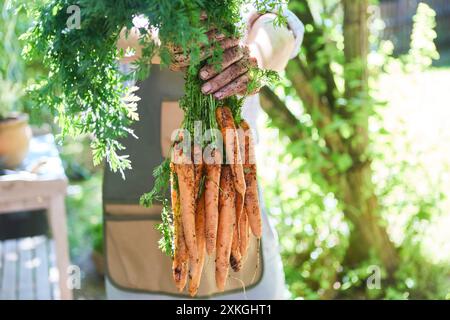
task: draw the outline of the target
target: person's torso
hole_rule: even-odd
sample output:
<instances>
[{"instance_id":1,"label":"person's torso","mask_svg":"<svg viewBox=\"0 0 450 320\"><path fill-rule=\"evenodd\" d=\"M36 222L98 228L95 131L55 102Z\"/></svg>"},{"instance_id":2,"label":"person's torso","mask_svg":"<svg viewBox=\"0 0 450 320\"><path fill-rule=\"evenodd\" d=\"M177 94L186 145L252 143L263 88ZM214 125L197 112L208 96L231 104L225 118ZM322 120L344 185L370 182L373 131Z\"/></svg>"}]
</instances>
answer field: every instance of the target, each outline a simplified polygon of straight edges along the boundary
<instances>
[{"instance_id":1,"label":"person's torso","mask_svg":"<svg viewBox=\"0 0 450 320\"><path fill-rule=\"evenodd\" d=\"M183 74L169 71L153 65L149 78L136 84L139 88L137 94L141 99L138 103L139 121L135 122L133 129L138 139L130 135L121 141L126 148L123 152L129 155L133 168L125 172L125 180L118 174L105 169L103 187L104 224L106 267L106 273L112 284L122 290L148 293L186 296L187 293L178 293L172 278L172 260L158 249L158 241L161 236L156 227L160 222L161 205L156 204L150 208L139 207L139 197L153 187L154 179L152 175L153 169L160 164L169 153L172 131L180 127L184 113L179 109L178 100L182 97L184 83ZM231 272L225 292L241 291L244 287L248 289L257 284L261 280L263 265L258 241L253 236L244 268L239 272ZM214 257L207 257L198 296L204 297L216 294Z\"/></svg>"}]
</instances>

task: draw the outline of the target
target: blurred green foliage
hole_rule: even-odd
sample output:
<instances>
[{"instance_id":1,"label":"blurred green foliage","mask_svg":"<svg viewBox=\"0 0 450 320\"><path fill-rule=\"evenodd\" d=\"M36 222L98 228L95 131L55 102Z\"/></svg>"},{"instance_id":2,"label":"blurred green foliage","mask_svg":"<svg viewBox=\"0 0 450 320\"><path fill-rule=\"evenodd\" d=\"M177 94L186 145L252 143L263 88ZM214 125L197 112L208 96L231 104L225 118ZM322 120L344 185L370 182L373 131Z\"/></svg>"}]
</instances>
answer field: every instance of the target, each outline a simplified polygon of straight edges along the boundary
<instances>
[{"instance_id":1,"label":"blurred green foliage","mask_svg":"<svg viewBox=\"0 0 450 320\"><path fill-rule=\"evenodd\" d=\"M69 190L67 199L70 249L72 257L75 258L82 256L91 250L103 253L103 233L101 185L102 185L102 166L94 166L90 146L91 139L87 136L81 136L77 138L67 138L63 141L61 156L65 170L70 182Z\"/></svg>"},{"instance_id":2,"label":"blurred green foliage","mask_svg":"<svg viewBox=\"0 0 450 320\"><path fill-rule=\"evenodd\" d=\"M421 2L418 6L417 13L413 18L413 27L409 53L406 57L406 64L409 72L416 70L424 70L432 65L433 61L439 59L439 54L436 48L434 41L437 37L435 30L436 26L436 12L426 4Z\"/></svg>"},{"instance_id":3,"label":"blurred green foliage","mask_svg":"<svg viewBox=\"0 0 450 320\"><path fill-rule=\"evenodd\" d=\"M398 251L399 261L394 276L388 279L380 261L373 255L358 265L350 268L343 263L349 244L351 226L346 219L335 196L324 188L317 176L320 165L320 151L324 145L314 126L311 118L298 99L290 81L286 80L275 90L308 133L311 140L290 141L268 117L260 133L260 168L261 177L266 203L278 229L288 286L293 298L316 299L345 298L370 299L378 298L395 299L449 299L450 287L450 255L437 261L429 251L436 238L429 230L447 216L450 209L446 191L450 187L449 180L445 185L450 157L433 157L434 162L428 163L423 156L428 151L423 148L446 150L446 145L437 134L434 140L426 139L418 149L419 139L410 135L412 131L426 132L425 121L414 123L408 113L413 102L429 111L428 116L437 122L448 98L448 94L442 84L431 93L422 89L426 83L442 80L440 74L430 68L432 61L439 57L433 42L436 36L433 10L424 4L420 4L414 22L410 52L405 56L398 58L392 57L393 43L381 42L377 36L371 36L371 52L369 56L372 76L370 81L375 102L370 124L370 151L374 173L373 178L380 204L380 223L384 223ZM342 45L341 25L342 17L338 1L310 2L328 38L322 40L325 44L317 63L324 57L324 62L334 60L332 67L338 86L342 88L342 55L338 52ZM336 170L345 172L350 164L344 155L335 155L334 161ZM351 127L339 119L334 119L333 124L344 136L352 136ZM313 81L316 92L324 92L325 79L319 77ZM379 271L381 276L380 287L369 286ZM377 35L377 20L371 22L372 35ZM314 31L313 25L306 25L306 37ZM291 6L300 6L303 1L291 1ZM347 107L347 102L342 98L341 105ZM446 70L446 79L450 78L450 70Z\"/></svg>"},{"instance_id":4,"label":"blurred green foliage","mask_svg":"<svg viewBox=\"0 0 450 320\"><path fill-rule=\"evenodd\" d=\"M26 90L26 88L33 85L42 75L44 70L42 61L38 60L25 61L22 52L24 45L23 35L35 21L32 17L29 9L47 0L40 0L30 1L24 0L0 0L0 39L2 39L0 46L0 118L5 117L12 113L26 112L30 117L30 123L37 125L48 124L53 125L53 118L48 109L37 105L33 100Z\"/></svg>"},{"instance_id":5,"label":"blurred green foliage","mask_svg":"<svg viewBox=\"0 0 450 320\"><path fill-rule=\"evenodd\" d=\"M20 99L23 94L23 63L20 55L21 49L19 44L18 37L23 30L23 23L22 15L17 13L10 0L0 0L0 39L3 39L0 43L0 119L8 117L11 113L20 111Z\"/></svg>"},{"instance_id":6,"label":"blurred green foliage","mask_svg":"<svg viewBox=\"0 0 450 320\"><path fill-rule=\"evenodd\" d=\"M69 240L71 256L75 259L86 254L92 250L102 253L103 249L102 209L101 188L102 174L99 172L93 175L88 179L84 181L71 182L70 185L67 199L69 234Z\"/></svg>"}]
</instances>

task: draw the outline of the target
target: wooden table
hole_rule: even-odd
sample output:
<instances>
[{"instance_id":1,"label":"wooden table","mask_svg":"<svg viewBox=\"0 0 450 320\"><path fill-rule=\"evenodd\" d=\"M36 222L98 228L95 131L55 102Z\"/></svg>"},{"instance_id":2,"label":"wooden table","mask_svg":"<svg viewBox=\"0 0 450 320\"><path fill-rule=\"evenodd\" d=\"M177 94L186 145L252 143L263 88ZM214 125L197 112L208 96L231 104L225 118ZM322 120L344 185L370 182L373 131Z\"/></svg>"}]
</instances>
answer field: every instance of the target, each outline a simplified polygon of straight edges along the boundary
<instances>
[{"instance_id":1,"label":"wooden table","mask_svg":"<svg viewBox=\"0 0 450 320\"><path fill-rule=\"evenodd\" d=\"M29 154L23 163L22 167L17 170L17 173L7 174L0 177L0 214L32 210L46 210L49 223L55 246L56 265L58 270L59 278L59 287L61 299L72 299L72 290L67 286L68 274L68 268L70 264L67 235L66 213L65 208L65 198L67 187L67 179L52 135L44 135L32 139ZM13 282L9 279L3 279L1 285L2 291L8 291L4 283Z\"/></svg>"}]
</instances>

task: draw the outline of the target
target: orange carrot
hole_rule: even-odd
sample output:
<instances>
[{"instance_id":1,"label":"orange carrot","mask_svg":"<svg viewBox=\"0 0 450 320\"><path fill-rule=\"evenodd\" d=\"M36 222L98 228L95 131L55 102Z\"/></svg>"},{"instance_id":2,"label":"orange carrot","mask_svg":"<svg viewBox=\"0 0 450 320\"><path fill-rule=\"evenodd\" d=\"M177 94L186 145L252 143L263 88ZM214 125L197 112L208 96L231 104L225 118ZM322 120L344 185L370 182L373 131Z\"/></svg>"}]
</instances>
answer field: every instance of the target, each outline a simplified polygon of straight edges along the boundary
<instances>
[{"instance_id":1,"label":"orange carrot","mask_svg":"<svg viewBox=\"0 0 450 320\"><path fill-rule=\"evenodd\" d=\"M212 255L216 247L216 241L218 221L219 213L218 209L219 201L219 189L221 170L220 160L221 162L221 156L218 150L214 149L212 152L212 157L214 162L210 164L206 164L205 197L205 211L206 233L206 248L208 255Z\"/></svg>"},{"instance_id":2,"label":"orange carrot","mask_svg":"<svg viewBox=\"0 0 450 320\"><path fill-rule=\"evenodd\" d=\"M216 284L219 291L224 291L225 285L229 270L231 249L233 237L233 230L235 222L235 191L233 185L233 179L230 166L224 165L222 168L222 172L220 182L220 187L221 191L219 197L219 220L217 236L216 253Z\"/></svg>"},{"instance_id":3,"label":"orange carrot","mask_svg":"<svg viewBox=\"0 0 450 320\"><path fill-rule=\"evenodd\" d=\"M195 179L194 174L194 165L192 164L191 157L185 154L182 149L174 149L178 161L175 165L175 169L178 179L178 185L180 200L180 209L184 235L189 254L191 268L195 268L198 262L198 251L196 238L195 221L195 194L194 183Z\"/></svg>"},{"instance_id":4,"label":"orange carrot","mask_svg":"<svg viewBox=\"0 0 450 320\"><path fill-rule=\"evenodd\" d=\"M172 208L174 219L174 255L172 268L173 272L173 277L177 288L181 293L186 285L188 273L188 259L189 259L185 242L184 237L181 219L180 210L180 205L177 188L176 187L176 176L174 172L174 164L172 163L170 164L171 170L171 196Z\"/></svg>"},{"instance_id":5,"label":"orange carrot","mask_svg":"<svg viewBox=\"0 0 450 320\"><path fill-rule=\"evenodd\" d=\"M262 225L257 182L257 172L255 160L255 156L254 143L249 125L246 121L242 121L240 125L244 131L245 141L245 157L243 166L244 168L245 182L247 187L244 202L245 209L252 232L257 238L260 238L262 234Z\"/></svg>"},{"instance_id":6,"label":"orange carrot","mask_svg":"<svg viewBox=\"0 0 450 320\"><path fill-rule=\"evenodd\" d=\"M193 147L194 170L194 178L195 176L194 185L196 201L198 200L198 196L200 192L200 188L201 180L203 176L203 172L202 149L200 145L196 144Z\"/></svg>"},{"instance_id":7,"label":"orange carrot","mask_svg":"<svg viewBox=\"0 0 450 320\"><path fill-rule=\"evenodd\" d=\"M249 241L249 226L247 213L244 205L244 201L236 201L237 208L237 212L239 239L239 248L242 261L247 253ZM243 162L244 172L244 176L245 178L246 165L249 161L248 160L248 152L246 152L246 144L248 147L248 140L246 141L245 131L240 126L238 130L237 128L239 146ZM240 198L236 200L243 200Z\"/></svg>"},{"instance_id":8,"label":"orange carrot","mask_svg":"<svg viewBox=\"0 0 450 320\"><path fill-rule=\"evenodd\" d=\"M227 107L220 107L216 109L216 116L217 122L221 130L224 141L225 146L225 150L227 158L227 162L230 166L232 171L234 186L236 191L243 196L245 195L246 187L243 167L240 149L239 147L238 136L235 125L233 117L231 110Z\"/></svg>"},{"instance_id":9,"label":"orange carrot","mask_svg":"<svg viewBox=\"0 0 450 320\"><path fill-rule=\"evenodd\" d=\"M236 218L233 230L233 236L231 252L230 259L230 264L233 270L236 272L240 270L242 265L241 264L240 238L241 237L240 232L240 222L241 216L243 209L243 197L238 193L235 194L236 198L235 202L236 204L236 208L235 212Z\"/></svg>"},{"instance_id":10,"label":"orange carrot","mask_svg":"<svg viewBox=\"0 0 450 320\"><path fill-rule=\"evenodd\" d=\"M193 148L194 170L194 187L196 200L195 219L196 236L198 252L198 263L191 268L191 280L189 284L189 292L191 296L195 296L198 290L200 283L204 260L205 250L205 228L204 205L204 195L201 189L201 181L203 178L203 168L202 149L200 145L194 144Z\"/></svg>"},{"instance_id":11,"label":"orange carrot","mask_svg":"<svg viewBox=\"0 0 450 320\"><path fill-rule=\"evenodd\" d=\"M189 285L189 292L191 296L195 296L197 293L199 287L204 264L205 254L205 247L206 243L205 238L205 196L204 192L203 192L197 202L196 213L196 219L195 223L197 239L197 244L199 256L199 262L192 271L191 279Z\"/></svg>"},{"instance_id":12,"label":"orange carrot","mask_svg":"<svg viewBox=\"0 0 450 320\"><path fill-rule=\"evenodd\" d=\"M248 219L247 214L245 209L242 215L240 223L239 224L240 247L240 251L242 259L244 259L247 253L249 242L249 237L250 233Z\"/></svg>"},{"instance_id":13,"label":"orange carrot","mask_svg":"<svg viewBox=\"0 0 450 320\"><path fill-rule=\"evenodd\" d=\"M238 193L236 195L236 223L239 225L241 221L241 218L243 214L244 208L244 196L246 195L240 195L242 194ZM240 236L238 233L238 238L239 240Z\"/></svg>"}]
</instances>

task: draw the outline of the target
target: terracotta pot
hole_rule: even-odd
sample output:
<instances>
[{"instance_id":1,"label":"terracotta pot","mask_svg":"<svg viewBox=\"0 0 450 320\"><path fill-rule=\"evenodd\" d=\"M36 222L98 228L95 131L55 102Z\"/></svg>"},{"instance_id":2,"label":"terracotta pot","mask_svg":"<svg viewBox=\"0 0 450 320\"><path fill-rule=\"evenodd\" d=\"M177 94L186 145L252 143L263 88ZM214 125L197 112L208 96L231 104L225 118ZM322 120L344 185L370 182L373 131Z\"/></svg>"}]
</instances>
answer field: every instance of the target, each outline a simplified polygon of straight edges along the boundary
<instances>
[{"instance_id":1,"label":"terracotta pot","mask_svg":"<svg viewBox=\"0 0 450 320\"><path fill-rule=\"evenodd\" d=\"M28 115L22 115L12 116L6 119L0 120L0 168L11 169L15 169L20 165L27 154L30 140L32 135L31 129L28 123Z\"/></svg>"}]
</instances>

